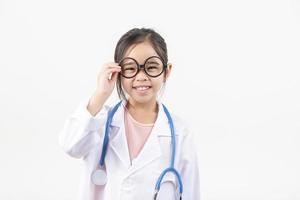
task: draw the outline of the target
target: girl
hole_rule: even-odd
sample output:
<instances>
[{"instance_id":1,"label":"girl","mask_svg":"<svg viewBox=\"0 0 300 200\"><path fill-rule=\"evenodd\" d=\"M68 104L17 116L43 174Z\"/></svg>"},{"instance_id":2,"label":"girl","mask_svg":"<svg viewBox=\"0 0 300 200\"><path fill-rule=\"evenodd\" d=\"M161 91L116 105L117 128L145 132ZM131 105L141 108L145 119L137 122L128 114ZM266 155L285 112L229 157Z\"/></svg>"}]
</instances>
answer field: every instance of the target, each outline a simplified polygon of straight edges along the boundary
<instances>
[{"instance_id":1,"label":"girl","mask_svg":"<svg viewBox=\"0 0 300 200\"><path fill-rule=\"evenodd\" d=\"M171 73L172 65L168 62L166 42L158 33L151 29L141 28L134 28L123 35L118 42L115 49L114 62L104 64L98 75L96 90L92 96L81 103L78 108L66 121L63 129L60 134L60 144L66 153L73 157L83 159L85 166L83 173L80 194L80 200L146 200L155 199L172 200L176 199L193 200L200 199L199 175L196 152L193 146L192 140L185 123L175 115L169 113L167 109L157 98L159 92ZM122 101L115 106L106 106L105 102L111 94L116 84L119 96Z\"/></svg>"}]
</instances>

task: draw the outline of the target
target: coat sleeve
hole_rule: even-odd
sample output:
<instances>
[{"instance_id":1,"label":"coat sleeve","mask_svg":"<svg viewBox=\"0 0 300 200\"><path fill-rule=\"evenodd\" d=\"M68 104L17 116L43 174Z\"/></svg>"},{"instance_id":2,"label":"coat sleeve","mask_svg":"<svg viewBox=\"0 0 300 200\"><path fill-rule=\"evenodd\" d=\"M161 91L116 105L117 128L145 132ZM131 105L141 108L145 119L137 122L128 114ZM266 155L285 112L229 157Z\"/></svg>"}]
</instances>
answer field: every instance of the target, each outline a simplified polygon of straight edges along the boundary
<instances>
[{"instance_id":1,"label":"coat sleeve","mask_svg":"<svg viewBox=\"0 0 300 200\"><path fill-rule=\"evenodd\" d=\"M59 134L59 143L64 152L65 152L72 157L77 158L81 158L88 154L89 151L96 145L100 143L100 137L102 134L103 127L106 122L108 112L110 108L108 106L104 106L96 115L97 116L92 116L87 109L87 106L89 102L89 97L80 102L79 106L77 108L66 120L62 129Z\"/></svg>"},{"instance_id":2,"label":"coat sleeve","mask_svg":"<svg viewBox=\"0 0 300 200\"><path fill-rule=\"evenodd\" d=\"M200 181L198 157L197 151L195 147L193 137L188 128L185 125L184 130L184 134L182 140L181 148L180 153L180 158L179 167L181 174L183 185L183 190L182 199L189 200L200 200Z\"/></svg>"}]
</instances>

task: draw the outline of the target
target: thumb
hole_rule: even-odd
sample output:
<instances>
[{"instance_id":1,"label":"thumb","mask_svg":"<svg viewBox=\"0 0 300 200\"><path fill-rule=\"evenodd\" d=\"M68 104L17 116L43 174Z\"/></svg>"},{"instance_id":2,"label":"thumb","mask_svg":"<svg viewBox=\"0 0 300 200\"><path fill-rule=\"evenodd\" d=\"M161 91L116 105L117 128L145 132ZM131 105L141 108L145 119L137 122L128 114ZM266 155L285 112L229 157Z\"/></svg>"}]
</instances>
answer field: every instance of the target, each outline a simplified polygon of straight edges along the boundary
<instances>
[{"instance_id":1,"label":"thumb","mask_svg":"<svg viewBox=\"0 0 300 200\"><path fill-rule=\"evenodd\" d=\"M114 72L111 77L111 79L114 83L115 82L118 76L118 73L116 72Z\"/></svg>"}]
</instances>

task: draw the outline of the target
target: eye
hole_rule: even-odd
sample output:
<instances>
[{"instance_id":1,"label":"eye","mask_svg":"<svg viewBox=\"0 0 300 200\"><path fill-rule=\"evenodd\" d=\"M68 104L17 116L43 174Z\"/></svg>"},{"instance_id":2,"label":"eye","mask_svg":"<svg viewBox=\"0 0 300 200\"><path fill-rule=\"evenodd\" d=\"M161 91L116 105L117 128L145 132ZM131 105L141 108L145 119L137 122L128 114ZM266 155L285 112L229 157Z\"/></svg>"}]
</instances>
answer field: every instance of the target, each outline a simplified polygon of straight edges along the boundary
<instances>
[{"instance_id":1,"label":"eye","mask_svg":"<svg viewBox=\"0 0 300 200\"><path fill-rule=\"evenodd\" d=\"M136 68L136 67L135 63L124 63L122 66L123 69L126 70L135 70Z\"/></svg>"},{"instance_id":2,"label":"eye","mask_svg":"<svg viewBox=\"0 0 300 200\"><path fill-rule=\"evenodd\" d=\"M160 60L156 59L151 59L149 60L148 60L146 64L146 68L150 70L154 70L160 68L162 64L162 62Z\"/></svg>"},{"instance_id":3,"label":"eye","mask_svg":"<svg viewBox=\"0 0 300 200\"><path fill-rule=\"evenodd\" d=\"M129 71L134 71L136 69L133 67L125 67L124 70Z\"/></svg>"},{"instance_id":4,"label":"eye","mask_svg":"<svg viewBox=\"0 0 300 200\"><path fill-rule=\"evenodd\" d=\"M147 69L149 70L153 70L158 69L158 66L148 66Z\"/></svg>"}]
</instances>

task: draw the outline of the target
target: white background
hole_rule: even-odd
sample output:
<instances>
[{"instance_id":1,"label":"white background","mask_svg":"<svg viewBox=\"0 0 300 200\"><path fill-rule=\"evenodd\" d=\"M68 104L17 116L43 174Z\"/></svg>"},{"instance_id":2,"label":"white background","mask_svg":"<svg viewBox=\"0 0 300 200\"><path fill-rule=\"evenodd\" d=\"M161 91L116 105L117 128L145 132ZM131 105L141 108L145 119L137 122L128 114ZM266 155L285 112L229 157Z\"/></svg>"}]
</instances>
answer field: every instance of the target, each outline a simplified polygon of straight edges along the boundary
<instances>
[{"instance_id":1,"label":"white background","mask_svg":"<svg viewBox=\"0 0 300 200\"><path fill-rule=\"evenodd\" d=\"M74 200L77 196L82 161L71 158L64 154L58 145L58 135L66 118L76 107L81 100L91 95L96 87L96 78L102 64L113 60L114 48L120 36L133 27L152 27L164 37L168 45L169 59L173 64L173 72L167 85L163 100L172 111L188 121L195 136L199 155L201 178L201 196L203 200L280 200L293 200L300 199L300 22L300 0L258 0L244 1L240 0L164 1L100 1L56 0L49 1L35 0L0 0L0 187L0 199L7 200ZM117 100L115 93L110 102Z\"/></svg>"}]
</instances>

